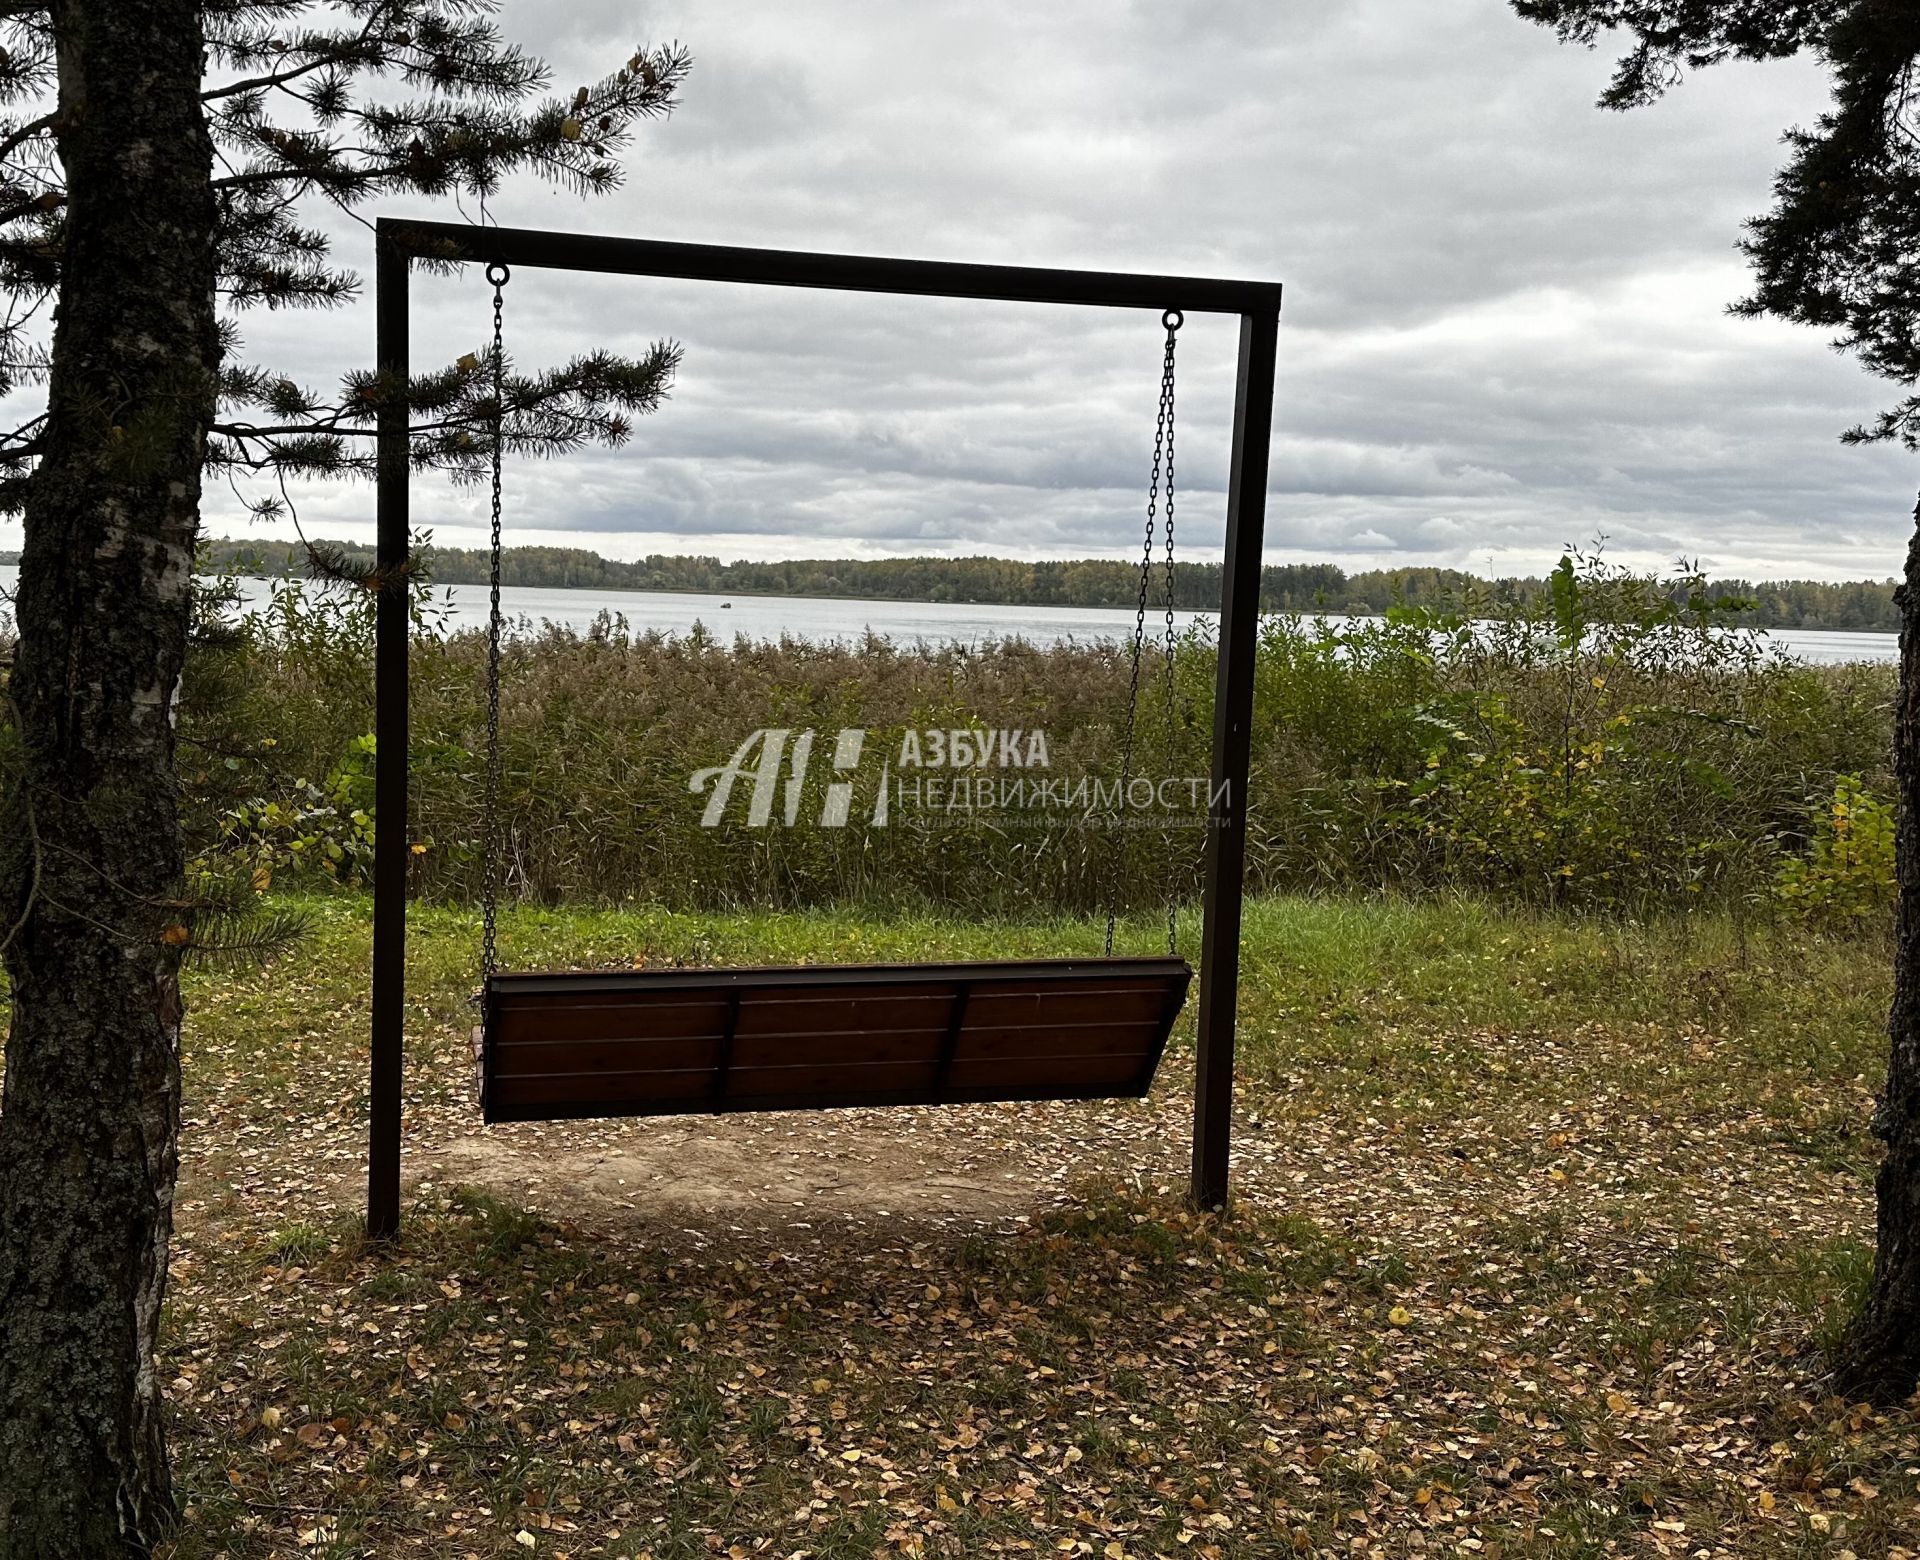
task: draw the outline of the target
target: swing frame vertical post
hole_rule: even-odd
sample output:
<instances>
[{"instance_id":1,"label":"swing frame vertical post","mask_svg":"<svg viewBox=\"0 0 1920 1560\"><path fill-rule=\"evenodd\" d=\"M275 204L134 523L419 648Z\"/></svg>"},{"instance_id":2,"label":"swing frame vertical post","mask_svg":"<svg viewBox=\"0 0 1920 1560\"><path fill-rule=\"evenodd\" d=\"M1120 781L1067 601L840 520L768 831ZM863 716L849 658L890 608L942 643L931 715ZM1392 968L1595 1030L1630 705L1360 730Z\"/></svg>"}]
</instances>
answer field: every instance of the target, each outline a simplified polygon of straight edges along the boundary
<instances>
[{"instance_id":1,"label":"swing frame vertical post","mask_svg":"<svg viewBox=\"0 0 1920 1560\"><path fill-rule=\"evenodd\" d=\"M1241 314L1229 477L1203 898L1203 920L1190 1199L1201 1209L1222 1208L1228 1197L1237 1002L1243 899L1247 796L1265 510L1277 348L1278 311Z\"/></svg>"},{"instance_id":2,"label":"swing frame vertical post","mask_svg":"<svg viewBox=\"0 0 1920 1560\"><path fill-rule=\"evenodd\" d=\"M408 254L394 235L383 229L376 237L376 366L384 393L377 413L376 564L379 582L376 610L374 917L369 1070L369 1130L367 1232L373 1238L392 1237L399 1228L402 1082L404 1034L409 727L409 516L408 512L409 412L404 392L409 370Z\"/></svg>"}]
</instances>

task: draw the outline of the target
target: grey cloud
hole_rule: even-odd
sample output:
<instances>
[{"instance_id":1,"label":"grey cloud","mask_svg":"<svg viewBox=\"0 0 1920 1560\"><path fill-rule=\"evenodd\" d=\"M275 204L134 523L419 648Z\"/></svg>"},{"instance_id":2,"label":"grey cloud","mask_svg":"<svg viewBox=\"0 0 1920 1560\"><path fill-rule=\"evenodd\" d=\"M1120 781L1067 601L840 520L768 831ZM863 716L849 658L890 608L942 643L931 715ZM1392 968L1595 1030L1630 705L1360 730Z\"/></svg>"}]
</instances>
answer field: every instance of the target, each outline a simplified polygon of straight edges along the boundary
<instances>
[{"instance_id":1,"label":"grey cloud","mask_svg":"<svg viewBox=\"0 0 1920 1560\"><path fill-rule=\"evenodd\" d=\"M1287 283L1269 526L1271 556L1543 567L1564 543L1606 533L1616 555L1649 562L1695 553L1734 573L1885 574L1896 566L1911 510L1914 461L1891 450L1843 450L1835 436L1889 393L1809 333L1723 315L1747 284L1734 246L1741 220L1766 208L1780 131L1823 107L1819 76L1800 64L1708 71L1653 109L1616 116L1592 108L1609 57L1563 48L1497 0L1135 0L874 7L829 0L542 6L507 0L503 29L551 59L562 90L644 40L682 39L697 58L681 113L638 133L626 190L593 204L515 184L491 208L499 222L729 243L1275 278ZM667 546L733 555L905 551L1124 554L1138 533L1160 347L1153 317L523 273L509 288L509 339L527 365L672 336L688 353L674 402L638 427L630 448L513 470L508 524L522 539L573 540L623 555ZM1196 547L1220 544L1234 345L1231 321L1193 318L1182 336L1181 522ZM321 379L370 357L371 309L344 316L275 315L245 322L260 355ZM420 360L472 349L486 330L485 289L469 277L418 284L415 335ZM365 535L370 491L348 486L303 496L308 525ZM479 539L479 496L421 489L417 504L449 542ZM365 257L364 229L340 225L343 254Z\"/></svg>"}]
</instances>

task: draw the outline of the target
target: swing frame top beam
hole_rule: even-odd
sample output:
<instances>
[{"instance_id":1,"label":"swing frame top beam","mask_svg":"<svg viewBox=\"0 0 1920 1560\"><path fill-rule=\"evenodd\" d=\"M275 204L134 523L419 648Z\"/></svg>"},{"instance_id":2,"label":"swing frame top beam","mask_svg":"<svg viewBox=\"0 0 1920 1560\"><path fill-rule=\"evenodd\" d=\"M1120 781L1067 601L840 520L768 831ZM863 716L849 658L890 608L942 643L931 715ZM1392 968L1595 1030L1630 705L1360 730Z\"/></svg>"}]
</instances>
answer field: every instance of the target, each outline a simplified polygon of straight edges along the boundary
<instances>
[{"instance_id":1,"label":"swing frame top beam","mask_svg":"<svg viewBox=\"0 0 1920 1560\"><path fill-rule=\"evenodd\" d=\"M1227 1198L1253 683L1281 287L1275 282L1039 268L734 247L381 217L375 231L376 369L384 378L404 382L409 372L410 270L415 263L489 265L891 294L1239 315L1240 326L1229 474L1204 877L1191 1196L1200 1208L1220 1208ZM409 666L410 436L408 409L400 397L383 397L377 423L377 552L382 581L376 609L376 824L369 1093L368 1233L388 1237L399 1227L408 841Z\"/></svg>"},{"instance_id":2,"label":"swing frame top beam","mask_svg":"<svg viewBox=\"0 0 1920 1560\"><path fill-rule=\"evenodd\" d=\"M376 223L377 245L420 259L694 280L920 296L1228 314L1279 313L1282 289L1278 283L789 251L383 218Z\"/></svg>"}]
</instances>

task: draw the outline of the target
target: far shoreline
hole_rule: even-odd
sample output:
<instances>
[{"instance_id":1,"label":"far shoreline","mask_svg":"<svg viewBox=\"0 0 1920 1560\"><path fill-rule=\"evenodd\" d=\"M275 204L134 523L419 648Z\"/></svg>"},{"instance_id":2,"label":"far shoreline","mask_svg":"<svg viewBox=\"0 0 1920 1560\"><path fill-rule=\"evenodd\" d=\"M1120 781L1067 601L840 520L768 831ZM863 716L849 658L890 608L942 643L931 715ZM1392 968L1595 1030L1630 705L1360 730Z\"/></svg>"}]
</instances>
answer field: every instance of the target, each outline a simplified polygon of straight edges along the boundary
<instances>
[{"instance_id":1,"label":"far shoreline","mask_svg":"<svg viewBox=\"0 0 1920 1560\"><path fill-rule=\"evenodd\" d=\"M516 584L503 581L502 590L595 592L616 596L657 596L702 597L724 602L735 599L861 602L948 607L1002 607L1012 610L1098 612L1106 613L1130 611L1131 607L1070 602L1046 603L969 600L935 600L931 598L818 592L783 592L743 589L724 593L671 587L610 586L593 584ZM1308 619L1335 617L1351 621L1379 621L1387 614L1374 610L1277 608L1262 608L1261 616L1290 615ZM1861 635L1882 638L1895 635L1894 630L1795 625L1750 625L1758 632L1782 632ZM485 581L435 581L434 588L489 589ZM300 576L236 571L237 576L267 583ZM1217 616L1218 608L1183 607L1180 612ZM1147 617L1154 618L1159 610L1151 605Z\"/></svg>"},{"instance_id":2,"label":"far shoreline","mask_svg":"<svg viewBox=\"0 0 1920 1560\"><path fill-rule=\"evenodd\" d=\"M888 606L892 607L993 608L1017 612L1132 613L1133 602L1045 602L974 598L937 599L930 596L816 590L768 590L747 586L723 590L664 584L635 585L569 581L538 583L502 581L506 590L598 594L614 597L702 598L725 603L736 600L762 602L794 601ZM1365 604L1350 607L1282 605L1262 608L1262 616L1294 616L1307 620L1333 618L1354 622L1381 621L1388 609ZM1898 628L1752 622L1741 626L1769 634L1811 634L1898 638ZM295 569L271 572L258 568L234 567L231 575L266 585L307 577ZM487 580L434 578L433 587L487 590ZM1218 605L1180 606L1182 614L1217 617ZM18 552L0 552L0 568L18 568ZM1890 588L1891 582L1861 581L1855 583L1876 588ZM234 538L211 538L213 545L237 545ZM1103 563L1138 565L1124 560L1085 560ZM1149 617L1159 610L1150 606Z\"/></svg>"}]
</instances>

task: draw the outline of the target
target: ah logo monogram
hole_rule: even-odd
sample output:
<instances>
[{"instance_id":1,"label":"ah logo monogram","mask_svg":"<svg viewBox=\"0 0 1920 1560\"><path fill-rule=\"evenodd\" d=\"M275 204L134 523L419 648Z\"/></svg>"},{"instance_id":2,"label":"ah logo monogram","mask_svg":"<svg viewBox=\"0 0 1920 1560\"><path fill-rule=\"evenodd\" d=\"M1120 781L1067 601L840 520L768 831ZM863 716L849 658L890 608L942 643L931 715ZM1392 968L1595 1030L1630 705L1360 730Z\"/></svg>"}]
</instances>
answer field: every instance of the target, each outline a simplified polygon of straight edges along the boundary
<instances>
[{"instance_id":1,"label":"ah logo monogram","mask_svg":"<svg viewBox=\"0 0 1920 1560\"><path fill-rule=\"evenodd\" d=\"M798 823L805 782L815 743L814 731L769 728L756 730L743 741L726 764L698 770L691 776L689 788L694 794L709 793L701 827L715 828L722 822L737 782L750 777L753 783L745 820L750 828L768 827L778 803L782 822L790 828ZM845 828L852 813L855 791L853 775L858 768L868 735L864 729L846 727L838 732L832 752L832 768L838 777L826 787L819 818L821 827ZM889 767L883 763L869 822L883 828L888 822Z\"/></svg>"}]
</instances>

